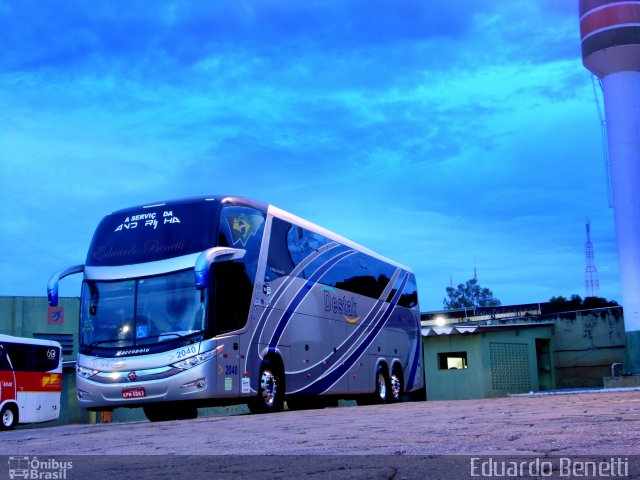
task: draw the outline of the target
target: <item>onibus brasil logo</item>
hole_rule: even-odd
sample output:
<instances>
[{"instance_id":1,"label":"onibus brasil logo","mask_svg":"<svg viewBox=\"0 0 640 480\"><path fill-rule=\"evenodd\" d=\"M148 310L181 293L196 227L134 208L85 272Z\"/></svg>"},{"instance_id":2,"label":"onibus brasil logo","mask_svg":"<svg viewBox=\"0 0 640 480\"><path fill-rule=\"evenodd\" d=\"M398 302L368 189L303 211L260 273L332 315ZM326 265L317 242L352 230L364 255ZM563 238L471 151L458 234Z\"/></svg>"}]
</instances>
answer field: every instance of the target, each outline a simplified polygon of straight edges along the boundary
<instances>
[{"instance_id":1,"label":"onibus brasil logo","mask_svg":"<svg viewBox=\"0 0 640 480\"><path fill-rule=\"evenodd\" d=\"M49 458L42 460L37 457L19 456L10 456L8 460L9 470L9 476L12 480L18 478L28 479L57 480L67 479L67 473L73 466L71 461L60 461L55 459Z\"/></svg>"}]
</instances>

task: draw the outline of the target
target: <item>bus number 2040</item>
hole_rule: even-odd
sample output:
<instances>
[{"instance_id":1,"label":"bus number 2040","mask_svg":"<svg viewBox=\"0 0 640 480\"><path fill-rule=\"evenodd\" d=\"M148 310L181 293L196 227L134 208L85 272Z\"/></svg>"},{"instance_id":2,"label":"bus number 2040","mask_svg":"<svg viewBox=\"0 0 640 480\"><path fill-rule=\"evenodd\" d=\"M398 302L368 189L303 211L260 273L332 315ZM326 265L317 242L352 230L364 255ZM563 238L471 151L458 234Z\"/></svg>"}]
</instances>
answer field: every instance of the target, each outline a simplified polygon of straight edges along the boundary
<instances>
[{"instance_id":1,"label":"bus number 2040","mask_svg":"<svg viewBox=\"0 0 640 480\"><path fill-rule=\"evenodd\" d=\"M191 346L177 351L177 358L179 359L191 354L195 354L197 351L195 346Z\"/></svg>"}]
</instances>

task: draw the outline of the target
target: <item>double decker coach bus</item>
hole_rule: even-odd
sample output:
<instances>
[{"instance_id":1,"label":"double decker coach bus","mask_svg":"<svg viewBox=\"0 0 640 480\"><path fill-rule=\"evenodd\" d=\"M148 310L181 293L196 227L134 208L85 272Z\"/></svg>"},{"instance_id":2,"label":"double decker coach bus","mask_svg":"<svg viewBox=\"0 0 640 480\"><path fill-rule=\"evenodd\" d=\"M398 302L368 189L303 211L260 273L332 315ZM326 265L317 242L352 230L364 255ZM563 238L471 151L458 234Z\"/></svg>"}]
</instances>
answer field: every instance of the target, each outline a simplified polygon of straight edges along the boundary
<instances>
[{"instance_id":1,"label":"double decker coach bus","mask_svg":"<svg viewBox=\"0 0 640 480\"><path fill-rule=\"evenodd\" d=\"M43 422L55 420L59 417L62 380L62 364L61 347L59 343L51 340L24 338L0 334L0 430L9 430L14 428L16 424Z\"/></svg>"},{"instance_id":2,"label":"double decker coach bus","mask_svg":"<svg viewBox=\"0 0 640 480\"><path fill-rule=\"evenodd\" d=\"M93 237L85 264L59 271L50 278L48 288L49 304L56 305L60 278L83 272L79 353L77 361L77 394L80 407L107 411L116 407L141 407L151 421L196 418L198 407L246 402L253 413L283 411L285 400L291 410L341 398L354 398L370 402L394 402L423 386L418 298L415 277L409 269L333 233L275 207L247 198L215 196L144 205L115 212L103 218Z\"/></svg>"}]
</instances>

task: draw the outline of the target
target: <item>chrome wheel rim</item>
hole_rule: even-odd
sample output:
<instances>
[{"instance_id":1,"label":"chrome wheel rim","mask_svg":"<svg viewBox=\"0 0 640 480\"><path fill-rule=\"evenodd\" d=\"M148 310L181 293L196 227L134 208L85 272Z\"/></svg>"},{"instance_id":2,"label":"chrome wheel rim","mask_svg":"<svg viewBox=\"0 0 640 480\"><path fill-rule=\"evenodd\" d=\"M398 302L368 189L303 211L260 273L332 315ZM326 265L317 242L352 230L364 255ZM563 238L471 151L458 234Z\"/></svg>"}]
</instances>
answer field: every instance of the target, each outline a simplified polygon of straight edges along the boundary
<instances>
[{"instance_id":1,"label":"chrome wheel rim","mask_svg":"<svg viewBox=\"0 0 640 480\"><path fill-rule=\"evenodd\" d=\"M384 374L380 371L377 376L378 393L379 397L382 401L386 399L386 384Z\"/></svg>"},{"instance_id":2,"label":"chrome wheel rim","mask_svg":"<svg viewBox=\"0 0 640 480\"><path fill-rule=\"evenodd\" d=\"M277 380L274 374L269 370L263 370L260 380L260 386L262 398L265 405L269 407L273 406L275 402L277 391Z\"/></svg>"},{"instance_id":3,"label":"chrome wheel rim","mask_svg":"<svg viewBox=\"0 0 640 480\"><path fill-rule=\"evenodd\" d=\"M401 385L399 377L395 374L393 374L390 379L391 388L391 392L394 400L398 400L400 398L401 390Z\"/></svg>"}]
</instances>

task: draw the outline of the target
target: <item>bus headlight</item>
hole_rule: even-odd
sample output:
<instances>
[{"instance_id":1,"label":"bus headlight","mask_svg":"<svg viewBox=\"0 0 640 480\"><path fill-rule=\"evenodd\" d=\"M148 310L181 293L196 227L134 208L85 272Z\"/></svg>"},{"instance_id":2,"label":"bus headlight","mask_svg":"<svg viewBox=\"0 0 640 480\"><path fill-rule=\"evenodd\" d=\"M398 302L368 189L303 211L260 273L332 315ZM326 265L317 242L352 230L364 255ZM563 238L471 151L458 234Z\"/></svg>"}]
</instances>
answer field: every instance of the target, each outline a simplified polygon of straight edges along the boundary
<instances>
[{"instance_id":1,"label":"bus headlight","mask_svg":"<svg viewBox=\"0 0 640 480\"><path fill-rule=\"evenodd\" d=\"M76 370L77 374L84 378L89 378L94 375L98 373L98 371L93 369L91 369L77 365Z\"/></svg>"},{"instance_id":2,"label":"bus headlight","mask_svg":"<svg viewBox=\"0 0 640 480\"><path fill-rule=\"evenodd\" d=\"M173 367L184 370L192 368L209 360L215 357L218 352L218 349L214 349L191 357L187 359L183 360L172 365Z\"/></svg>"}]
</instances>

